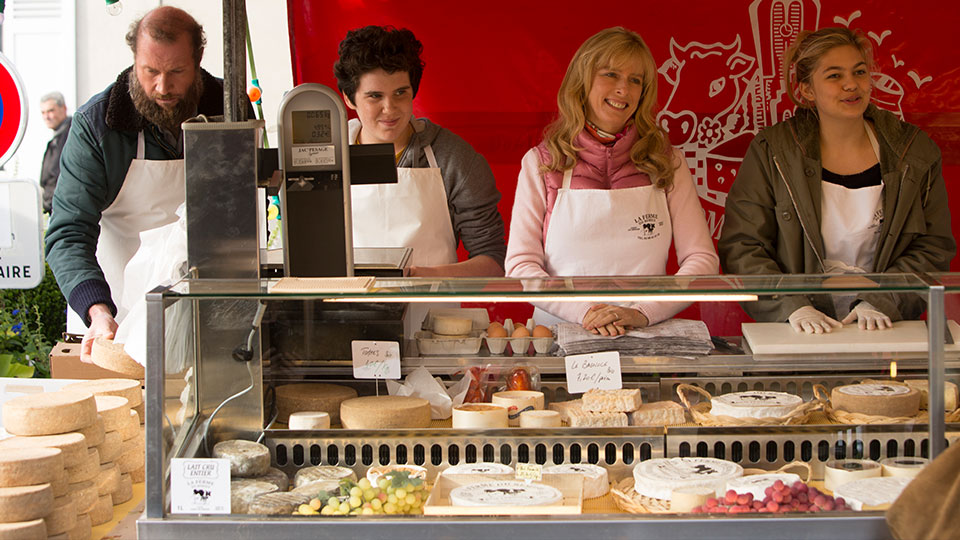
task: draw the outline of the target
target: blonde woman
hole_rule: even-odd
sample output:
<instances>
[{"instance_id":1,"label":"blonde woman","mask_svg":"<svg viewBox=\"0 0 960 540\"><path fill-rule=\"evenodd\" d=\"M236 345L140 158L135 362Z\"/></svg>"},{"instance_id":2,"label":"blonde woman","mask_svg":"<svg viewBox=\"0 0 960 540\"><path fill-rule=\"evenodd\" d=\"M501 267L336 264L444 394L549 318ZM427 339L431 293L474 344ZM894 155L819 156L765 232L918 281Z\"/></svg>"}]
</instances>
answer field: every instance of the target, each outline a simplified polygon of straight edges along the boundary
<instances>
[{"instance_id":1,"label":"blonde woman","mask_svg":"<svg viewBox=\"0 0 960 540\"><path fill-rule=\"evenodd\" d=\"M718 262L689 169L670 144L665 133L656 126L654 110L657 102L657 70L650 51L638 34L617 26L600 32L586 40L571 60L558 94L559 117L546 128L544 141L524 155L514 204L505 266L508 277L664 275L671 244L675 245L680 274L712 274L718 272ZM627 329L645 327L675 316L686 304L645 302L620 304L539 303L534 317L543 324L560 321L580 323L585 328L601 335L622 335Z\"/></svg>"},{"instance_id":2,"label":"blonde woman","mask_svg":"<svg viewBox=\"0 0 960 540\"><path fill-rule=\"evenodd\" d=\"M763 131L754 140L727 198L724 227L719 246L725 272L740 274L795 274L946 271L955 252L939 148L920 129L869 103L872 87L872 54L869 40L860 32L841 27L802 32L783 58L784 83L790 97L798 106L795 116ZM837 297L792 295L743 305L748 314L760 321L789 321L797 332L822 333L856 321L861 330L889 329L893 320L919 318L925 306L921 296L875 293L834 301Z\"/></svg>"}]
</instances>

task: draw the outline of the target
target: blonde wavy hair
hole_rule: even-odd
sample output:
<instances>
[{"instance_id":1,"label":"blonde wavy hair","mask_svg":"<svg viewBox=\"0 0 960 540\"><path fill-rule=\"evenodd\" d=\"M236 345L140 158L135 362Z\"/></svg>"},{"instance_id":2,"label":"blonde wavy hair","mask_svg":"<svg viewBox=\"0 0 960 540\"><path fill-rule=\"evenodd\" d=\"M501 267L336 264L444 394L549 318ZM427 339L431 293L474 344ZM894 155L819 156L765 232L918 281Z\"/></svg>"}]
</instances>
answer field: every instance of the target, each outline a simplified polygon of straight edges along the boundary
<instances>
[{"instance_id":1,"label":"blonde wavy hair","mask_svg":"<svg viewBox=\"0 0 960 540\"><path fill-rule=\"evenodd\" d=\"M820 59L832 49L843 46L852 46L860 52L866 62L868 71L872 70L874 64L872 47L869 40L860 30L843 27L827 27L814 31L806 30L799 33L795 41L784 54L782 70L784 88L792 101L798 106L811 109L815 106L800 95L800 84L809 84Z\"/></svg>"},{"instance_id":2,"label":"blonde wavy hair","mask_svg":"<svg viewBox=\"0 0 960 540\"><path fill-rule=\"evenodd\" d=\"M643 94L639 105L633 115L633 120L640 137L630 150L630 158L638 168L649 175L657 187L663 189L671 187L675 171L677 167L667 135L656 123L654 110L657 104L657 68L649 48L638 34L622 27L613 27L601 31L586 40L572 58L560 87L557 99L559 111L558 118L545 128L544 142L551 157L550 162L542 166L543 171L564 171L573 167L577 159L577 153L582 149L575 146L576 137L584 129L587 100L595 75L599 70L624 65L630 59L639 58L643 66Z\"/></svg>"}]
</instances>

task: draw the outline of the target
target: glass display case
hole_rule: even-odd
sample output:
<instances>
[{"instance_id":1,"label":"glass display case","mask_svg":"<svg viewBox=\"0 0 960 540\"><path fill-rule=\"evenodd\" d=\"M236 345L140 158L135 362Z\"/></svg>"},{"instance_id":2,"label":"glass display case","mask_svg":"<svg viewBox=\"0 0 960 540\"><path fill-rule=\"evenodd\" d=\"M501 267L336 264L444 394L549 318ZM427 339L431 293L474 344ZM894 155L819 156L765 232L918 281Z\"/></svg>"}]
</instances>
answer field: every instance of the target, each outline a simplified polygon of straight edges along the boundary
<instances>
[{"instance_id":1,"label":"glass display case","mask_svg":"<svg viewBox=\"0 0 960 540\"><path fill-rule=\"evenodd\" d=\"M765 390L788 392L811 402L839 386L869 380L928 379L930 388L942 388L945 381L960 382L960 329L950 321L960 316L960 278L952 275L870 274L851 278L820 276L710 276L536 279L454 279L378 278L362 292L273 292L276 280L184 280L148 293L148 319L146 513L138 523L140 538L193 538L213 534L229 537L311 538L350 534L429 538L522 535L534 538L564 537L763 538L782 536L789 527L802 527L807 538L889 538L882 511L725 515L627 512L609 497L585 502L580 514L539 516L285 516L171 514L168 468L171 458L205 458L216 441L239 438L258 441L270 448L271 464L291 477L301 467L320 464L346 466L361 476L370 466L409 463L425 466L431 479L447 466L463 462L535 463L539 464L590 463L605 467L613 484L630 477L638 463L664 457L711 457L770 472L797 460L810 466L812 482L823 480L825 462L843 458L933 457L960 434L937 391L930 393L929 413L907 421L880 423L828 416L821 407L796 425L720 425L701 422L691 412L706 395ZM660 350L655 354L621 354L622 387L639 389L644 402L687 400L687 422L671 427L592 427L453 429L449 420L433 420L429 428L368 430L347 429L291 430L277 422L276 386L301 381L331 382L355 388L360 396L386 393L384 381L354 379L350 350L352 340L399 341L402 377L421 367L450 384L475 365L501 371L518 363L537 366L546 403L570 401L561 335L553 348L497 348L482 340L478 350L424 353L417 336L403 330L403 318L422 317L426 305L485 307L488 314L529 313L529 304L568 302L627 303L644 301L691 303L679 317L703 320L710 339L708 354L676 355ZM860 294L882 295L892 302L926 306L925 321L906 321L884 331L850 331L850 341L803 341L743 332L744 305L799 296L836 302ZM703 392L684 393L692 385Z\"/></svg>"}]
</instances>

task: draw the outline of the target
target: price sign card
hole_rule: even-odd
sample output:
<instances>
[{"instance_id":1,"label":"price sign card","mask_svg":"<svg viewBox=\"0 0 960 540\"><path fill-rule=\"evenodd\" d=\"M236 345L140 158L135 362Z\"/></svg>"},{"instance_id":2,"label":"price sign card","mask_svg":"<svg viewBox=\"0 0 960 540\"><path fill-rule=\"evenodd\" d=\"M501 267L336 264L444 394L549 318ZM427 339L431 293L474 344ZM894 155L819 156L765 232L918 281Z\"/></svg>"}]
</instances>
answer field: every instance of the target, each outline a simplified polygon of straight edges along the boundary
<instances>
[{"instance_id":1,"label":"price sign card","mask_svg":"<svg viewBox=\"0 0 960 540\"><path fill-rule=\"evenodd\" d=\"M516 466L516 473L515 477L519 480L530 481L542 481L542 466L535 463L518 463Z\"/></svg>"},{"instance_id":2,"label":"price sign card","mask_svg":"<svg viewBox=\"0 0 960 540\"><path fill-rule=\"evenodd\" d=\"M354 378L361 379L397 379L401 378L400 361L400 347L398 342L388 341L352 341L352 355Z\"/></svg>"},{"instance_id":3,"label":"price sign card","mask_svg":"<svg viewBox=\"0 0 960 540\"><path fill-rule=\"evenodd\" d=\"M171 458L170 471L171 513L188 514L231 514L231 486L230 463L228 459L197 459Z\"/></svg>"},{"instance_id":4,"label":"price sign card","mask_svg":"<svg viewBox=\"0 0 960 540\"><path fill-rule=\"evenodd\" d=\"M565 360L567 387L569 394L581 393L591 389L606 390L622 389L620 354L616 351L567 356Z\"/></svg>"}]
</instances>

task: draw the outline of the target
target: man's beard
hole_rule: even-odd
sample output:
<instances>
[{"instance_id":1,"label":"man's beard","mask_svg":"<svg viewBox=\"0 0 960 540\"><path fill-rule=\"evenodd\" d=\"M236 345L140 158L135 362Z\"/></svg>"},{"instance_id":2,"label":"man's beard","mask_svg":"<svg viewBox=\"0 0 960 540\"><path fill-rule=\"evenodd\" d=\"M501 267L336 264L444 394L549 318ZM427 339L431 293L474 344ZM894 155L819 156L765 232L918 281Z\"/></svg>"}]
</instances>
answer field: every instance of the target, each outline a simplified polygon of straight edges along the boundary
<instances>
[{"instance_id":1,"label":"man's beard","mask_svg":"<svg viewBox=\"0 0 960 540\"><path fill-rule=\"evenodd\" d=\"M157 104L146 92L140 84L134 69L130 71L128 84L130 96L137 111L149 121L173 133L178 132L183 122L196 114L198 104L203 91L203 81L198 67L195 80L181 100L172 109L166 109Z\"/></svg>"}]
</instances>

